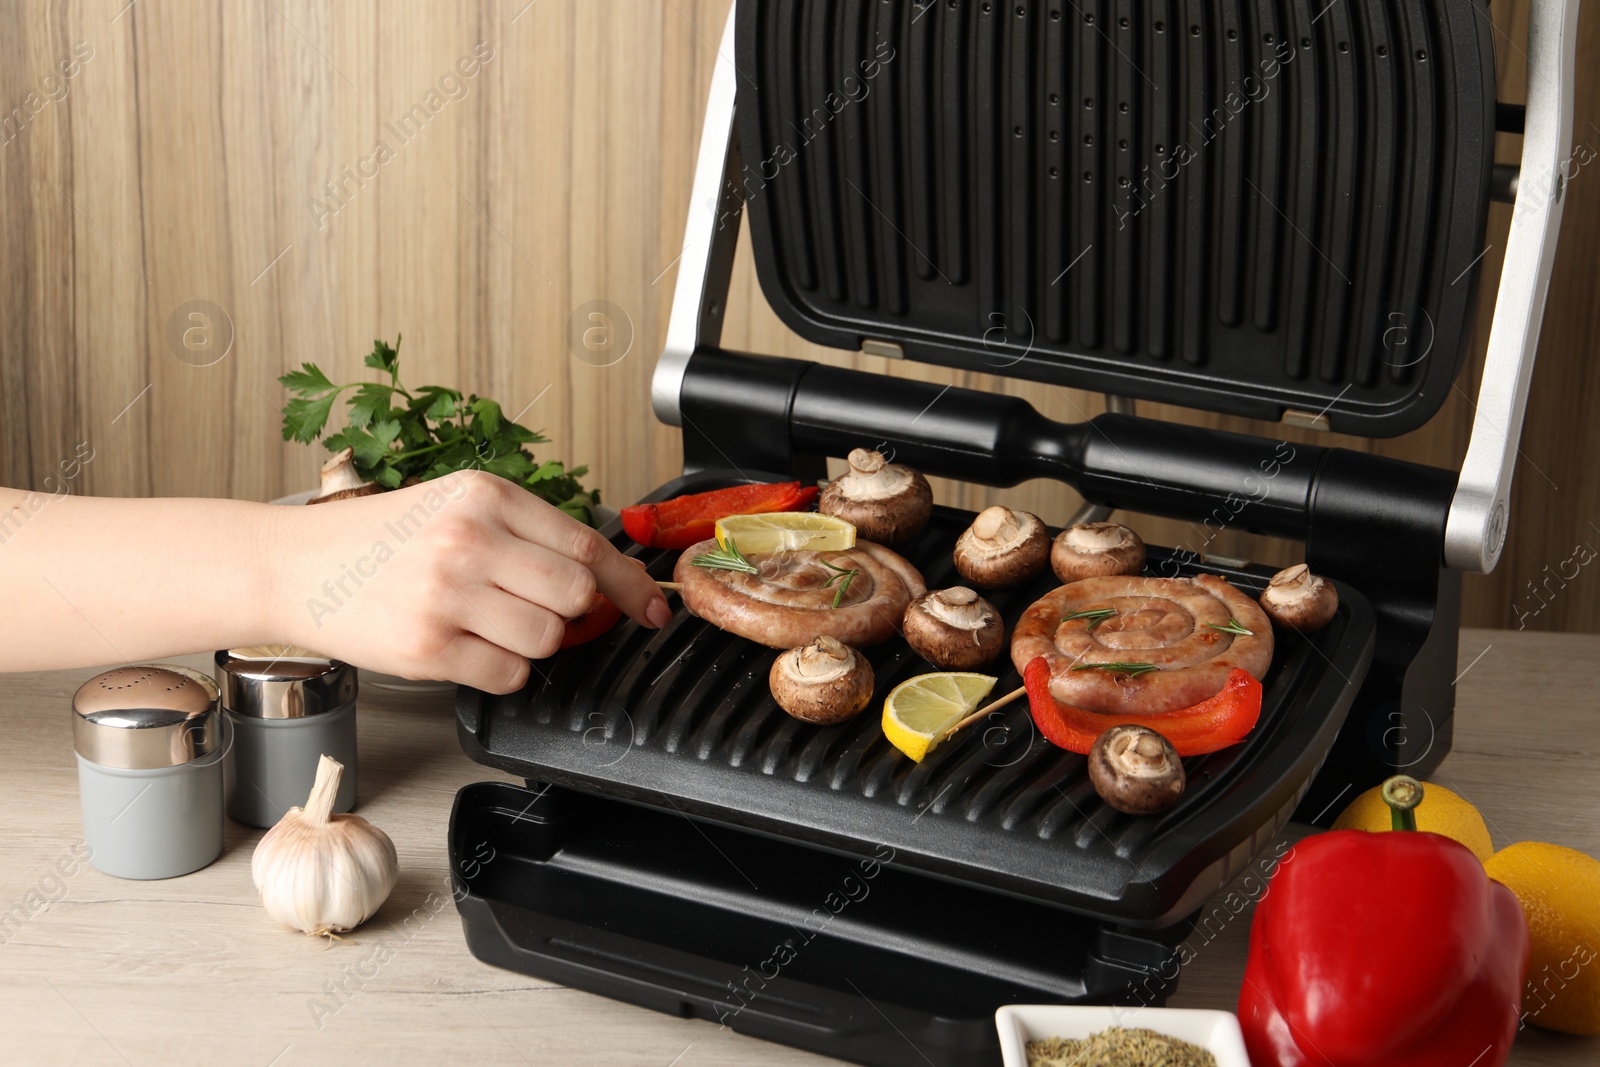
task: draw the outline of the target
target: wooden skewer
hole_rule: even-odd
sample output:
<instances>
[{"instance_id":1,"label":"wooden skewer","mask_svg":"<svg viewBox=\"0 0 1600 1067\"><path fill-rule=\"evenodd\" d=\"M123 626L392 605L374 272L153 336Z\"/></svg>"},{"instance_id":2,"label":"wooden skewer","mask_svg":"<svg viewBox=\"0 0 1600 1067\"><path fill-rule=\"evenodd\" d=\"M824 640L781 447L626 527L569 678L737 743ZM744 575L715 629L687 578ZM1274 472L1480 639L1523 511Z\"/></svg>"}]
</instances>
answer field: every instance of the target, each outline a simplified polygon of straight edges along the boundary
<instances>
[{"instance_id":1,"label":"wooden skewer","mask_svg":"<svg viewBox=\"0 0 1600 1067\"><path fill-rule=\"evenodd\" d=\"M1010 703L1021 697L1026 695L1026 687L1021 687L997 699L982 707L954 725L944 735L944 739L948 739L964 728L977 722L993 711Z\"/></svg>"},{"instance_id":2,"label":"wooden skewer","mask_svg":"<svg viewBox=\"0 0 1600 1067\"><path fill-rule=\"evenodd\" d=\"M658 581L657 584L663 591L676 592L681 591L683 587L682 583L667 581Z\"/></svg>"}]
</instances>

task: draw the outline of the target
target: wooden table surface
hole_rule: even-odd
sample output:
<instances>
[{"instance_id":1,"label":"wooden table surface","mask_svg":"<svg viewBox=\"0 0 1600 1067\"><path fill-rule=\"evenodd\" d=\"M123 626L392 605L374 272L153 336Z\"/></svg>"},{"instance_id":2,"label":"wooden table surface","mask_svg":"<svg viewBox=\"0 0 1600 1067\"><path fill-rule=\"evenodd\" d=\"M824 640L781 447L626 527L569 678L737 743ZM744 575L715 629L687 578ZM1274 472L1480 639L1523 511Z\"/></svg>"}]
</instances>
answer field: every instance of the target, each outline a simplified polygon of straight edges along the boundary
<instances>
[{"instance_id":1,"label":"wooden table surface","mask_svg":"<svg viewBox=\"0 0 1600 1067\"><path fill-rule=\"evenodd\" d=\"M370 687L362 694L360 812L391 833L399 850L401 879L387 905L349 944L329 944L286 931L265 917L251 882L248 862L260 832L229 823L222 858L194 875L158 882L120 881L72 860L81 832L68 709L72 693L94 670L0 676L1 778L11 795L0 818L0 1062L132 1065L226 1064L253 1067L362 1063L626 1065L644 1067L751 1064L800 1065L834 1062L747 1038L703 1021L677 1019L490 967L469 955L453 905L406 930L399 922L432 899L449 901L445 829L453 793L463 784L499 776L465 758L456 741L449 695L395 696ZM1481 809L1498 848L1523 839L1549 840L1600 856L1600 775L1595 774L1595 717L1600 711L1600 636L1467 631L1462 635L1454 750L1435 778ZM1206 938L1197 934L1173 1006L1233 1008L1240 981L1250 922L1245 911ZM1600 1039L1572 1038L1529 1029L1519 1037L1510 1062L1527 1065L1600 1063ZM337 981L354 990L342 1003L329 999L325 986Z\"/></svg>"}]
</instances>

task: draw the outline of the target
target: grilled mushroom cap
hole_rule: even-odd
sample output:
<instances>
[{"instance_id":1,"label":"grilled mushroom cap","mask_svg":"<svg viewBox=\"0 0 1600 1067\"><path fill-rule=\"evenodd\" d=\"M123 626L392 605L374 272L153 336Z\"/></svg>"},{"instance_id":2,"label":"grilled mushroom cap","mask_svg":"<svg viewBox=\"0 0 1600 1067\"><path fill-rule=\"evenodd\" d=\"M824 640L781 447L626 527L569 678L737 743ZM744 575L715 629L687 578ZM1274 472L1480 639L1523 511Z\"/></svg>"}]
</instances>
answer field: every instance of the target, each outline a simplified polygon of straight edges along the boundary
<instances>
[{"instance_id":1,"label":"grilled mushroom cap","mask_svg":"<svg viewBox=\"0 0 1600 1067\"><path fill-rule=\"evenodd\" d=\"M1177 802L1185 787L1185 773L1180 758L1169 741L1156 731L1133 725L1119 725L1107 729L1096 738L1088 756L1088 772L1095 790L1108 805L1125 814L1152 814L1167 810Z\"/></svg>"},{"instance_id":2,"label":"grilled mushroom cap","mask_svg":"<svg viewBox=\"0 0 1600 1067\"><path fill-rule=\"evenodd\" d=\"M1110 522L1096 522L1075 525L1061 532L1055 539L1051 552L1051 567L1062 582L1068 583L1091 577L1137 574L1143 567L1146 557L1145 546L1139 536L1126 526Z\"/></svg>"},{"instance_id":3,"label":"grilled mushroom cap","mask_svg":"<svg viewBox=\"0 0 1600 1067\"><path fill-rule=\"evenodd\" d=\"M382 491L382 486L362 480L356 470L353 458L353 448L347 447L330 458L321 469L321 488L307 503L315 504L375 494Z\"/></svg>"},{"instance_id":4,"label":"grilled mushroom cap","mask_svg":"<svg viewBox=\"0 0 1600 1067\"><path fill-rule=\"evenodd\" d=\"M965 586L928 592L915 599L908 605L902 621L903 634L912 648L926 660L944 670L968 670L993 661L1001 651L1004 637L1004 624L998 612L975 592Z\"/></svg>"},{"instance_id":5,"label":"grilled mushroom cap","mask_svg":"<svg viewBox=\"0 0 1600 1067\"><path fill-rule=\"evenodd\" d=\"M979 513L972 524L957 541L953 558L956 569L967 580L986 588L1007 588L1026 583L1041 572L1050 554L1049 538L1043 523L1034 515L1024 512L1014 512L1002 506L992 506Z\"/></svg>"},{"instance_id":6,"label":"grilled mushroom cap","mask_svg":"<svg viewBox=\"0 0 1600 1067\"><path fill-rule=\"evenodd\" d=\"M818 497L818 511L844 519L856 526L859 537L892 547L902 545L919 535L930 520L932 505L931 488L922 474L906 466L888 463L880 452L856 448L848 456L849 472L825 486Z\"/></svg>"},{"instance_id":7,"label":"grilled mushroom cap","mask_svg":"<svg viewBox=\"0 0 1600 1067\"><path fill-rule=\"evenodd\" d=\"M785 651L776 658L769 673L769 684L774 699L789 715L807 722L828 725L844 721L859 713L871 699L875 683L871 664L853 649L825 634L802 646Z\"/></svg>"},{"instance_id":8,"label":"grilled mushroom cap","mask_svg":"<svg viewBox=\"0 0 1600 1067\"><path fill-rule=\"evenodd\" d=\"M1275 574L1259 599L1262 608L1276 625L1303 632L1315 631L1327 625L1337 612L1338 594L1332 583L1310 572L1306 564L1301 563L1287 568Z\"/></svg>"}]
</instances>

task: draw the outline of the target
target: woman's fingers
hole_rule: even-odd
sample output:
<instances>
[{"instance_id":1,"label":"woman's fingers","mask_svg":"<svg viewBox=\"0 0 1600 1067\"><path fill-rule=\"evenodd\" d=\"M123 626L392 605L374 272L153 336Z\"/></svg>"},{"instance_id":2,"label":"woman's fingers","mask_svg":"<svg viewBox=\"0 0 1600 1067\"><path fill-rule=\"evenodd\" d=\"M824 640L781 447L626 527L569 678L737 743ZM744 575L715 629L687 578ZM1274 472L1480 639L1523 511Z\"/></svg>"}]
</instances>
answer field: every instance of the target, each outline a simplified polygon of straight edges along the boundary
<instances>
[{"instance_id":1,"label":"woman's fingers","mask_svg":"<svg viewBox=\"0 0 1600 1067\"><path fill-rule=\"evenodd\" d=\"M657 628L665 626L672 619L672 612L659 586L647 571L601 538L605 550L600 561L592 567L600 590L629 616L642 623Z\"/></svg>"},{"instance_id":2,"label":"woman's fingers","mask_svg":"<svg viewBox=\"0 0 1600 1067\"><path fill-rule=\"evenodd\" d=\"M492 565L483 577L490 583L523 600L547 609L564 618L575 618L590 610L598 587L596 576L590 569L558 553L508 534L496 539L491 551Z\"/></svg>"},{"instance_id":3,"label":"woman's fingers","mask_svg":"<svg viewBox=\"0 0 1600 1067\"><path fill-rule=\"evenodd\" d=\"M501 589L486 585L458 589L455 614L461 628L512 653L530 659L545 659L556 652L565 633L566 620L548 609L531 603Z\"/></svg>"},{"instance_id":4,"label":"woman's fingers","mask_svg":"<svg viewBox=\"0 0 1600 1067\"><path fill-rule=\"evenodd\" d=\"M531 669L528 658L506 649L495 643L471 633L459 633L441 653L446 666L442 673L447 680L495 694L507 694L517 691L527 682Z\"/></svg>"},{"instance_id":5,"label":"woman's fingers","mask_svg":"<svg viewBox=\"0 0 1600 1067\"><path fill-rule=\"evenodd\" d=\"M297 606L330 599L327 609L285 612L283 632L296 642L360 664L404 674L446 678L496 693L513 691L526 682L529 660L543 659L558 650L568 620L590 611L596 591L603 592L626 614L645 625L662 626L672 618L664 598L650 576L599 535L510 481L473 470L407 489L289 513L297 551L280 553L297 564L283 569L281 602Z\"/></svg>"},{"instance_id":6,"label":"woman's fingers","mask_svg":"<svg viewBox=\"0 0 1600 1067\"><path fill-rule=\"evenodd\" d=\"M591 571L599 589L626 614L637 621L658 628L670 620L671 611L657 584L595 530L579 522L533 495L519 489L504 499L502 514L507 526L514 535L564 556Z\"/></svg>"}]
</instances>

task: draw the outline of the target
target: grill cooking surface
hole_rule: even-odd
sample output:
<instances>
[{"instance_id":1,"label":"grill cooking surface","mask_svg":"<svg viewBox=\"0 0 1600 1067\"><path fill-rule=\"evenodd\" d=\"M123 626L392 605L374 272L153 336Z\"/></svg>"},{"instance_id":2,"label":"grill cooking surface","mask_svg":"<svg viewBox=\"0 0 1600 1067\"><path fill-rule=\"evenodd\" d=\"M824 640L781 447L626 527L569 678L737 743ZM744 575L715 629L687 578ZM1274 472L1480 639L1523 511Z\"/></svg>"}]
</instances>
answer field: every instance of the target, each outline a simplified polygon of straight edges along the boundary
<instances>
[{"instance_id":1,"label":"grill cooking surface","mask_svg":"<svg viewBox=\"0 0 1600 1067\"><path fill-rule=\"evenodd\" d=\"M474 759L518 774L861 857L890 845L898 865L1135 924L1165 924L1194 909L1269 840L1286 819L1332 742L1371 658L1373 611L1361 594L1341 585L1341 610L1332 625L1308 638L1279 633L1260 723L1244 745L1185 762L1190 784L1176 808L1158 817L1127 817L1102 804L1088 781L1084 757L1055 748L1034 730L1024 699L978 723L916 765L886 742L880 726L882 699L898 682L933 669L898 638L867 651L878 681L874 700L860 716L836 727L817 727L792 719L772 702L766 679L776 651L718 630L681 607L667 628L652 632L626 620L602 638L535 664L528 687L504 698L462 689L458 709L463 744ZM938 507L928 530L904 551L933 589L964 583L951 564L951 548L972 514ZM1146 573L1174 576L1211 571L1256 594L1272 571L1200 567L1181 555L1152 547ZM1011 626L1031 602L1059 583L1048 574L1024 589L985 593ZM668 581L678 553L643 549L617 531L616 544L646 562L652 576ZM664 486L658 497L715 488L736 481L731 475L705 474ZM995 696L1021 685L1006 656L989 671L1002 671Z\"/></svg>"}]
</instances>

